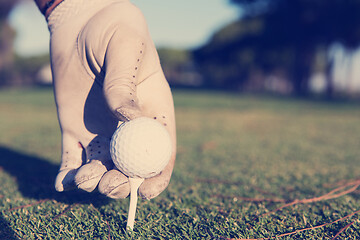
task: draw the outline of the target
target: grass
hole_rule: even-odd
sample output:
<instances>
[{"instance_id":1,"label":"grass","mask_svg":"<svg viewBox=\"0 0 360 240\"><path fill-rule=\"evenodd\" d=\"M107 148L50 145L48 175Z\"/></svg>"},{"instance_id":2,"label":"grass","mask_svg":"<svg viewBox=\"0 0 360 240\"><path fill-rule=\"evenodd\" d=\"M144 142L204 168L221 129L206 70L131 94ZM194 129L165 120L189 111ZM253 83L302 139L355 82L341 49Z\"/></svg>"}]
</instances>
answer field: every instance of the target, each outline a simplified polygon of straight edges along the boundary
<instances>
[{"instance_id":1,"label":"grass","mask_svg":"<svg viewBox=\"0 0 360 240\"><path fill-rule=\"evenodd\" d=\"M279 99L267 97L241 96L223 93L174 91L178 133L178 149L177 164L168 190L152 201L139 200L134 233L130 235L124 231L127 216L128 200L111 200L97 193L90 194L81 192L56 193L53 186L59 163L60 153L60 133L51 89L0 90L0 239L215 239L268 238L290 233L277 239L332 239L339 233L339 239L360 239L360 222L358 212L360 208L360 194L358 186L360 177L360 106L354 103L331 103L292 99ZM339 196L331 195L332 199L313 199L327 194L337 187ZM314 201L293 202L296 200L312 199ZM288 207L281 208L286 203L290 203Z\"/></svg>"}]
</instances>

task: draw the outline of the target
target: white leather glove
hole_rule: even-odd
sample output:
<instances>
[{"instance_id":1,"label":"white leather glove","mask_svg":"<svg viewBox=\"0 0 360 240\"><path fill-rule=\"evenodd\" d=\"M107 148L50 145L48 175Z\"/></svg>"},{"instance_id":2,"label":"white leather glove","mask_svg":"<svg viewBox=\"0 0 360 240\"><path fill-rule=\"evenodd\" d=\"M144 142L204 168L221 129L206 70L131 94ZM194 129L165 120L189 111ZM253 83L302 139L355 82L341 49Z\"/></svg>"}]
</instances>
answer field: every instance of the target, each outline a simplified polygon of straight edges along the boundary
<instances>
[{"instance_id":1,"label":"white leather glove","mask_svg":"<svg viewBox=\"0 0 360 240\"><path fill-rule=\"evenodd\" d=\"M56 7L48 18L48 23L51 34L50 46L51 60L55 91L55 96L62 135L62 161L55 185L57 191L71 190L75 187L91 192L97 187L100 192L112 198L124 198L128 196L130 189L127 177L114 168L109 151L109 143L112 135L121 121L127 121L142 116L154 118L163 124L169 132L172 138L174 151L168 166L157 176L145 180L139 189L139 195L146 199L150 199L160 194L167 186L170 180L175 161L176 137L174 109L171 91L162 71L157 53L148 31L145 19L139 10L127 0L65 0Z\"/></svg>"}]
</instances>

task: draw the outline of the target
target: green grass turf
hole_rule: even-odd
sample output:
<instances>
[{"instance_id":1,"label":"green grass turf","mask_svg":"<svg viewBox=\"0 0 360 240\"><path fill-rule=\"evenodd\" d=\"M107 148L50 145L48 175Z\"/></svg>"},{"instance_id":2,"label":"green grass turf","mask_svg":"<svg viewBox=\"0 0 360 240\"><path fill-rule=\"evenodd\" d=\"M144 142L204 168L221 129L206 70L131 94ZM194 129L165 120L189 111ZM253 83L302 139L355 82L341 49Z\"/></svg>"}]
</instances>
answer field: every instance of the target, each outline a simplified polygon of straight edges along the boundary
<instances>
[{"instance_id":1,"label":"green grass turf","mask_svg":"<svg viewBox=\"0 0 360 240\"><path fill-rule=\"evenodd\" d=\"M282 199L290 202L295 199L307 199L321 196L349 181L359 179L360 175L360 106L353 103L330 103L291 99L280 99L267 97L239 96L225 93L174 91L178 137L178 153L176 166L169 188L158 197L150 201L139 200L134 233L130 235L124 231L127 216L128 200L111 200L94 192L90 194L81 192L56 193L53 185L60 159L60 133L51 89L27 89L23 90L0 90L0 239L192 239L265 238L333 222L360 210L360 189L333 199L293 205L265 216L260 216L280 207L285 203L264 200ZM355 214L343 220L318 228L279 238L284 239L330 239L343 229L339 239L360 239L359 214Z\"/></svg>"}]
</instances>

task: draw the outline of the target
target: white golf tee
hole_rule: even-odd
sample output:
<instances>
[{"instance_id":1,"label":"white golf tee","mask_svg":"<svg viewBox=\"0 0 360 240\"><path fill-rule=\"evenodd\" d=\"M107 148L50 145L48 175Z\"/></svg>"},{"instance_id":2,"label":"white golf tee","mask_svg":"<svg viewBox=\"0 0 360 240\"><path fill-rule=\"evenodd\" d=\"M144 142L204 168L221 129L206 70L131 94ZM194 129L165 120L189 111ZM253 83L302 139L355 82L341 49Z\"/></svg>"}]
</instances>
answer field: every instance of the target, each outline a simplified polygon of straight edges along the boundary
<instances>
[{"instance_id":1,"label":"white golf tee","mask_svg":"<svg viewBox=\"0 0 360 240\"><path fill-rule=\"evenodd\" d=\"M133 178L129 177L130 189L130 201L128 215L127 226L127 230L133 230L135 218L136 210L137 205L138 195L137 196L138 189L144 180L143 178Z\"/></svg>"}]
</instances>

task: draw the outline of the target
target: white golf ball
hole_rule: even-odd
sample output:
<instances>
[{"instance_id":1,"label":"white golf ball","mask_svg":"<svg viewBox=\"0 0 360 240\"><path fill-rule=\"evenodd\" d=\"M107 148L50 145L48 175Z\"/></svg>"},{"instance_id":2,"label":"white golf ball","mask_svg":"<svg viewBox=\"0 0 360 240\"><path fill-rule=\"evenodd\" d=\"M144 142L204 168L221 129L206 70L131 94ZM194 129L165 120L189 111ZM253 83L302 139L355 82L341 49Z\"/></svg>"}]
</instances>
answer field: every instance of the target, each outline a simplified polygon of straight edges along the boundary
<instances>
[{"instance_id":1,"label":"white golf ball","mask_svg":"<svg viewBox=\"0 0 360 240\"><path fill-rule=\"evenodd\" d=\"M112 159L116 167L122 172L129 177L142 178L149 178L157 175L163 170L170 160L172 152L172 145L170 136L166 128L157 121L153 119L145 117L141 117L121 124L113 134L110 144L110 151Z\"/></svg>"}]
</instances>

